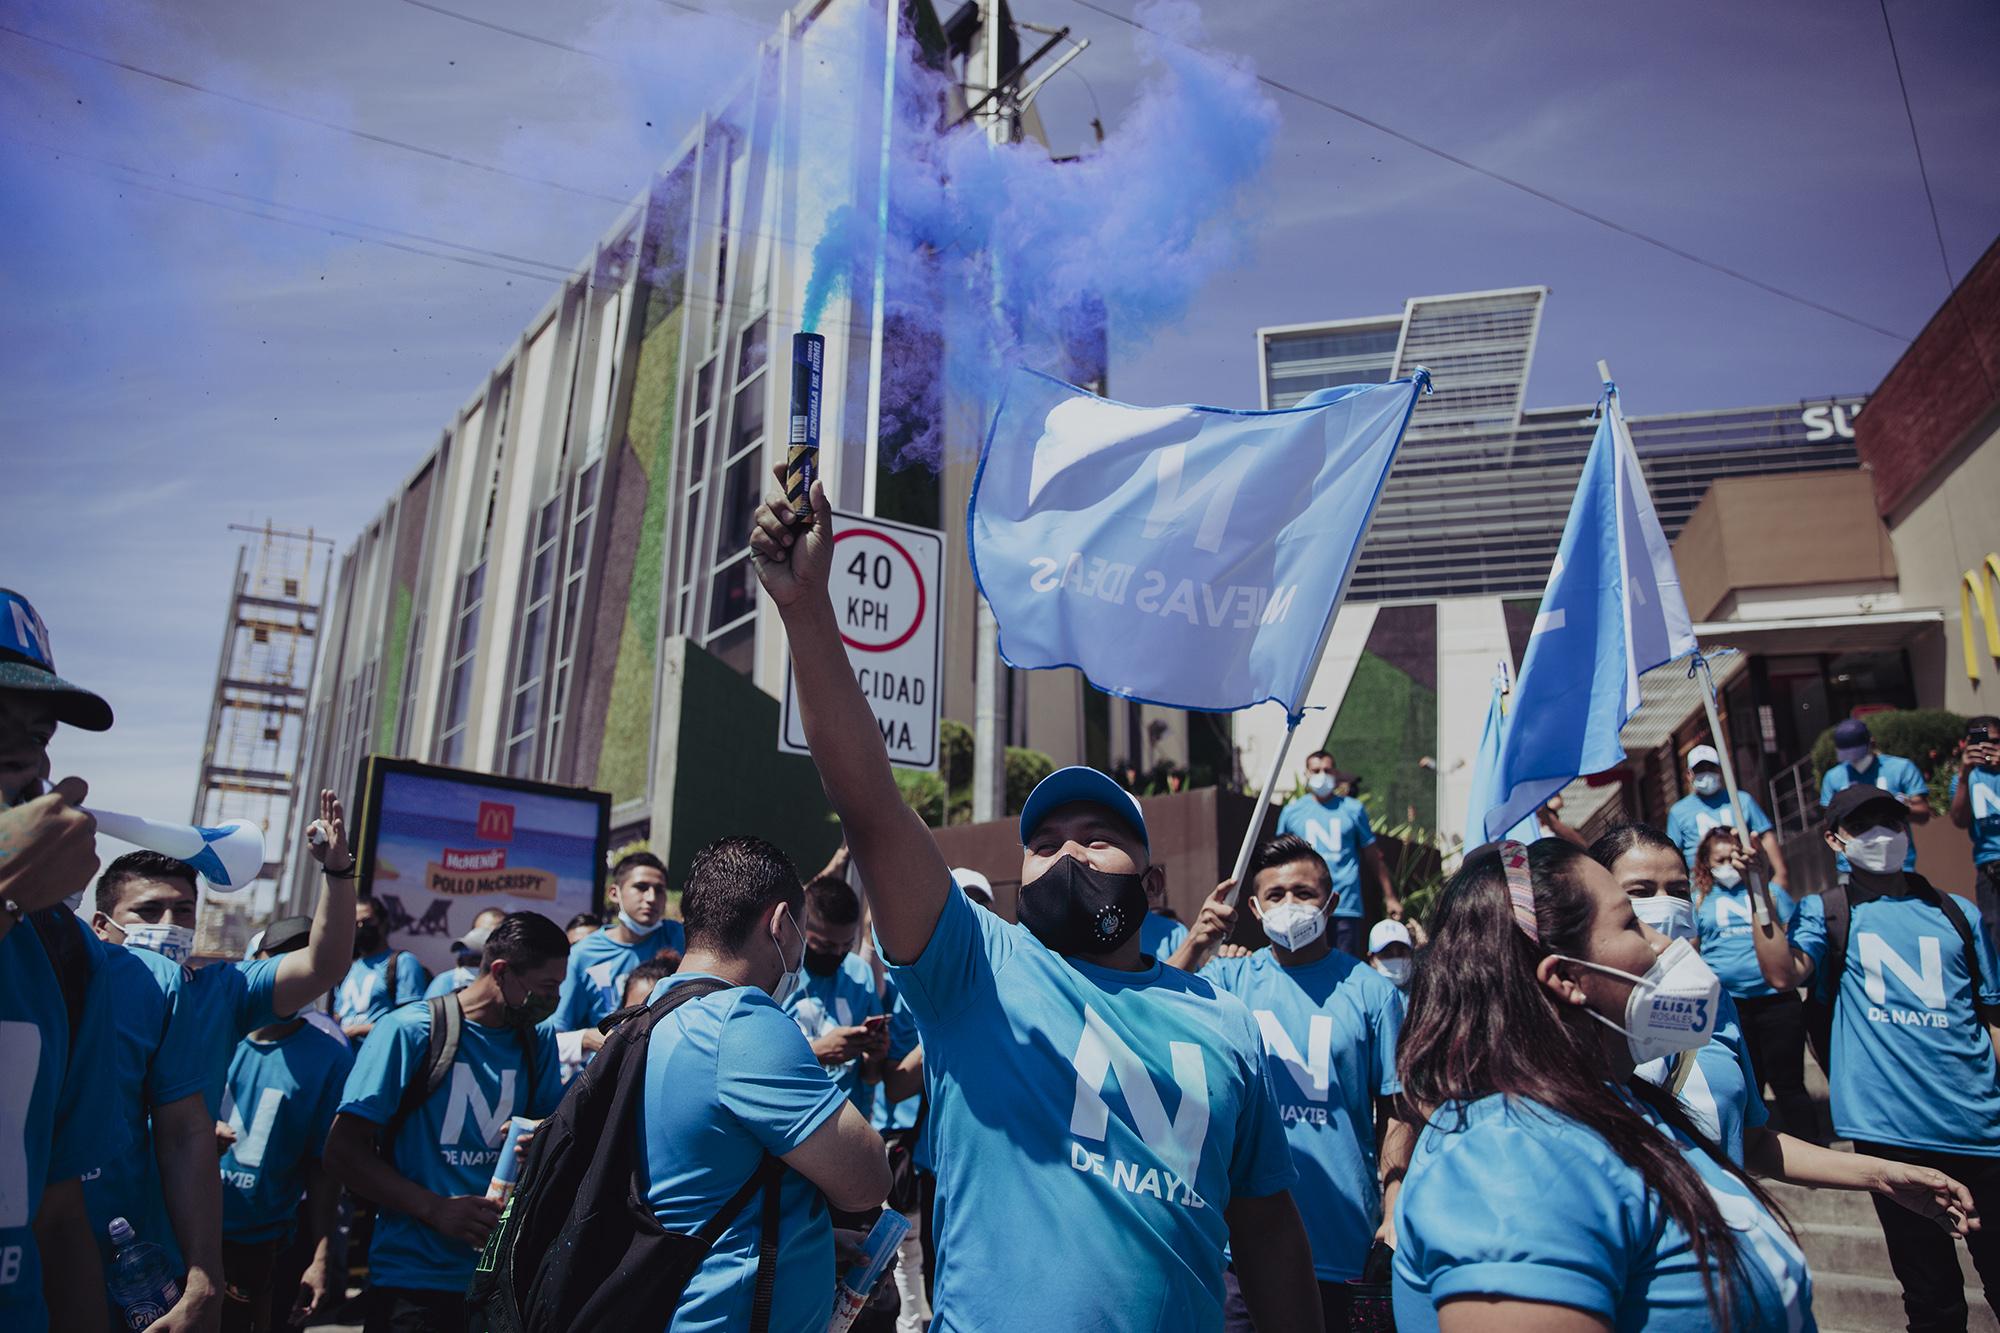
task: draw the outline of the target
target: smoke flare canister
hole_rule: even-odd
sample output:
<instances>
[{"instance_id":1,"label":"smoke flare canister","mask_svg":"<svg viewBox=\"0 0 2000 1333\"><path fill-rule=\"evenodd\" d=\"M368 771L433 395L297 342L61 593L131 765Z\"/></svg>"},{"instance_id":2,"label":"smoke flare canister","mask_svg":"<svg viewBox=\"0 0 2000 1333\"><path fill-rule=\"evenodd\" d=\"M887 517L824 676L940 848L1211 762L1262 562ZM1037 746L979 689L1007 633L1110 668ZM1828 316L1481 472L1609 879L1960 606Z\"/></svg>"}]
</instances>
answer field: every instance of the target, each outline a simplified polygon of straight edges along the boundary
<instances>
[{"instance_id":1,"label":"smoke flare canister","mask_svg":"<svg viewBox=\"0 0 2000 1333\"><path fill-rule=\"evenodd\" d=\"M789 448L785 479L785 495L800 525L811 526L811 486L818 474L817 457L820 441L821 390L825 340L820 334L801 332L793 335Z\"/></svg>"},{"instance_id":2,"label":"smoke flare canister","mask_svg":"<svg viewBox=\"0 0 2000 1333\"><path fill-rule=\"evenodd\" d=\"M503 1205L507 1203L518 1183L521 1166L519 1146L520 1136L532 1132L541 1121L519 1116L512 1116L507 1127L487 1193L487 1198Z\"/></svg>"}]
</instances>

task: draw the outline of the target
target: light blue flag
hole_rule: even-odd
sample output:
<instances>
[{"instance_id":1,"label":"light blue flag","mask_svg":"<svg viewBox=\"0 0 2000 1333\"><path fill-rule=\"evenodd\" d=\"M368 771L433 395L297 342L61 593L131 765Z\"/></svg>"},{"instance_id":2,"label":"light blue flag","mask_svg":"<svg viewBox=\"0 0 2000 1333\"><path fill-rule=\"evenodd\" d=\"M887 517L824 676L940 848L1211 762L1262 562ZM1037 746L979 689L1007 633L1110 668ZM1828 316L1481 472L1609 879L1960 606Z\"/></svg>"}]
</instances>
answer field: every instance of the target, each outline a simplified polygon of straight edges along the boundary
<instances>
[{"instance_id":1,"label":"light blue flag","mask_svg":"<svg viewBox=\"0 0 2000 1333\"><path fill-rule=\"evenodd\" d=\"M1513 696L1483 821L1486 838L1497 838L1578 776L1603 772L1625 761L1619 731L1640 702L1640 674L1697 648L1672 557L1629 441L1608 394L1599 428L1582 472Z\"/></svg>"},{"instance_id":2,"label":"light blue flag","mask_svg":"<svg viewBox=\"0 0 2000 1333\"><path fill-rule=\"evenodd\" d=\"M1297 717L1327 628L1341 597L1418 392L1428 387L1428 375L1320 391L1291 409L1235 411L1195 406L1140 408L1112 402L1040 373L1016 369L993 420L968 508L968 539L975 576L1000 625L1002 655L1016 668L1077 667L1099 688L1125 697L1185 709L1227 712L1275 699Z\"/></svg>"}]
</instances>

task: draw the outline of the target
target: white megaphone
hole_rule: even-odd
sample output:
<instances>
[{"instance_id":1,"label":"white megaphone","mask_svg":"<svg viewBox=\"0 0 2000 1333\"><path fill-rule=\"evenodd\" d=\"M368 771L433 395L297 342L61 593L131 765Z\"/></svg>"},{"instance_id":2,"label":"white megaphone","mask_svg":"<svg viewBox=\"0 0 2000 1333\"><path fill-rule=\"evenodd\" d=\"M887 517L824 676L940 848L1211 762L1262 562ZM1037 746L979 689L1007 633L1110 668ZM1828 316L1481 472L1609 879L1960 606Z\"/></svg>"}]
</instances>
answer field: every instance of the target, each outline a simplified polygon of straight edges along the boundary
<instances>
[{"instance_id":1,"label":"white megaphone","mask_svg":"<svg viewBox=\"0 0 2000 1333\"><path fill-rule=\"evenodd\" d=\"M255 825L234 819L214 828L164 822L87 807L82 808L95 819L99 833L187 862L206 880L214 891L238 891L260 876L265 864L265 842L262 830Z\"/></svg>"}]
</instances>

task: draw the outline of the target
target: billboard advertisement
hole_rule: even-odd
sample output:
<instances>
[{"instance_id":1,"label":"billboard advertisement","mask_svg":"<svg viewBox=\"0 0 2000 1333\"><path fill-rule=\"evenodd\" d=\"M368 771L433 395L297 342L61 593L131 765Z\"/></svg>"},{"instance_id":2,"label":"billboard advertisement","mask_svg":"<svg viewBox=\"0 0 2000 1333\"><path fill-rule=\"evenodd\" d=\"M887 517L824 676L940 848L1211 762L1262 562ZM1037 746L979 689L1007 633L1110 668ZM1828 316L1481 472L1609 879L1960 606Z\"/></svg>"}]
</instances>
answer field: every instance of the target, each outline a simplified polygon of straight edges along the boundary
<instances>
[{"instance_id":1,"label":"billboard advertisement","mask_svg":"<svg viewBox=\"0 0 2000 1333\"><path fill-rule=\"evenodd\" d=\"M562 924L577 912L597 910L607 849L610 797L605 793L499 777L372 755L364 766L358 845L360 886L383 908L390 947L412 951L433 974L454 965L450 945L483 909L535 910Z\"/></svg>"}]
</instances>

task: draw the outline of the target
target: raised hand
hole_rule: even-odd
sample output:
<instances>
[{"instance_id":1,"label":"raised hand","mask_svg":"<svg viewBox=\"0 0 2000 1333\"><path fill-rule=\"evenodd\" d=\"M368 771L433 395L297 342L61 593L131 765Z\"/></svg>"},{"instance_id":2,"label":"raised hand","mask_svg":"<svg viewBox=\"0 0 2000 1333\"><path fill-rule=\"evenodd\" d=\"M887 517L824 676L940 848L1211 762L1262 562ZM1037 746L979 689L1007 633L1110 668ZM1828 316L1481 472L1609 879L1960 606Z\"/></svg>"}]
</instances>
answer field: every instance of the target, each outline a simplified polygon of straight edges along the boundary
<instances>
[{"instance_id":1,"label":"raised hand","mask_svg":"<svg viewBox=\"0 0 2000 1333\"><path fill-rule=\"evenodd\" d=\"M307 834L308 844L312 856L328 872L339 875L351 874L356 860L347 843L342 803L331 789L322 789L320 796L320 817L309 826Z\"/></svg>"},{"instance_id":2,"label":"raised hand","mask_svg":"<svg viewBox=\"0 0 2000 1333\"><path fill-rule=\"evenodd\" d=\"M782 496L785 467L781 464L772 469L780 490L767 496L757 510L750 539L754 569L765 591L779 607L789 606L811 591L824 595L831 566L833 539L831 512L821 482L814 481L811 497L814 522L810 530L795 526L795 512Z\"/></svg>"}]
</instances>

